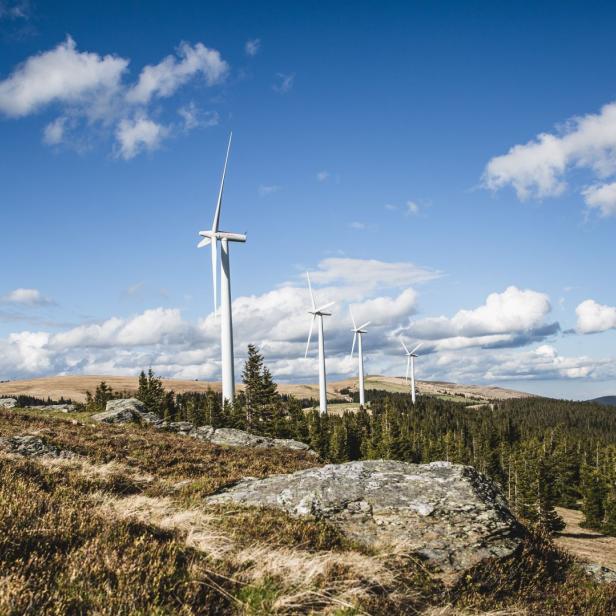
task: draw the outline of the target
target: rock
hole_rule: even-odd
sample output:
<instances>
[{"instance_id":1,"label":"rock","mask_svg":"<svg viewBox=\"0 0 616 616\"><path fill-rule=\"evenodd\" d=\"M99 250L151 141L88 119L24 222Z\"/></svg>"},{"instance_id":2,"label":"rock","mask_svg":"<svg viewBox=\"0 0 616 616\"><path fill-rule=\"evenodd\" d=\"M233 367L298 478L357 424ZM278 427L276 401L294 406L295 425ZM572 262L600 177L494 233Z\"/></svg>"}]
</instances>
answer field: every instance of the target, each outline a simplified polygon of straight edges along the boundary
<instances>
[{"instance_id":1,"label":"rock","mask_svg":"<svg viewBox=\"0 0 616 616\"><path fill-rule=\"evenodd\" d=\"M215 429L209 426L204 426L196 430L201 430L200 435L195 435L203 440L207 440L213 444L240 447L291 449L305 451L312 454L317 455L307 444L290 439L279 439L256 435L241 430L230 428L221 428Z\"/></svg>"},{"instance_id":2,"label":"rock","mask_svg":"<svg viewBox=\"0 0 616 616\"><path fill-rule=\"evenodd\" d=\"M519 526L495 484L471 467L442 462L420 465L396 461L371 460L330 465L262 479L245 479L228 489L205 500L210 503L237 503L249 506L275 507L297 516L306 515L334 523L350 538L372 548L417 555L444 573L460 572L487 558L502 558L512 554L520 542L522 533Z\"/></svg>"},{"instance_id":3,"label":"rock","mask_svg":"<svg viewBox=\"0 0 616 616\"><path fill-rule=\"evenodd\" d=\"M192 423L185 421L181 421L177 422L162 422L158 427L163 430L182 434L187 435L194 430L194 426Z\"/></svg>"},{"instance_id":4,"label":"rock","mask_svg":"<svg viewBox=\"0 0 616 616\"><path fill-rule=\"evenodd\" d=\"M0 438L0 450L29 457L36 456L48 456L55 457L70 458L76 456L71 452L62 450L52 445L45 443L41 438L31 435L26 435L22 436L17 436Z\"/></svg>"},{"instance_id":5,"label":"rock","mask_svg":"<svg viewBox=\"0 0 616 616\"><path fill-rule=\"evenodd\" d=\"M108 400L105 412L98 413L91 416L94 421L108 423L128 423L134 421L139 421L145 413L145 406L141 401L135 398L130 398L126 399Z\"/></svg>"},{"instance_id":6,"label":"rock","mask_svg":"<svg viewBox=\"0 0 616 616\"><path fill-rule=\"evenodd\" d=\"M108 401L105 412L92 415L94 421L109 423L122 423L139 422L149 424L155 428L188 436L213 444L240 447L275 448L293 449L307 452L316 456L317 454L304 443L290 439L277 439L255 435L244 431L230 428L220 428L216 429L211 426L201 426L196 428L191 422L183 421L173 422L163 421L156 414L145 412L145 404L134 398Z\"/></svg>"},{"instance_id":7,"label":"rock","mask_svg":"<svg viewBox=\"0 0 616 616\"><path fill-rule=\"evenodd\" d=\"M14 408L17 404L17 400L14 398L0 398L0 408L8 409L10 408Z\"/></svg>"},{"instance_id":8,"label":"rock","mask_svg":"<svg viewBox=\"0 0 616 616\"><path fill-rule=\"evenodd\" d=\"M616 582L616 571L600 565L596 563L584 563L583 568L596 582L603 583L612 583Z\"/></svg>"},{"instance_id":9,"label":"rock","mask_svg":"<svg viewBox=\"0 0 616 616\"><path fill-rule=\"evenodd\" d=\"M45 411L58 411L68 413L75 412L76 408L75 404L55 404L51 405L33 406L27 408L38 410Z\"/></svg>"}]
</instances>

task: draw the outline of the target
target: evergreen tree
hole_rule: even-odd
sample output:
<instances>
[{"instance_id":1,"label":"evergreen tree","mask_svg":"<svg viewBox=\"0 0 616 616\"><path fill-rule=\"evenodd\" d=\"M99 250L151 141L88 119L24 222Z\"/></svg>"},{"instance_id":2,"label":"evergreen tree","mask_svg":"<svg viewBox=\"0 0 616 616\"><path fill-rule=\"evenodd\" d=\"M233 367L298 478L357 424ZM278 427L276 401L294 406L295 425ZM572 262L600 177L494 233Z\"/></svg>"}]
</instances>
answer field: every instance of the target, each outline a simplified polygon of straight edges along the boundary
<instances>
[{"instance_id":1,"label":"evergreen tree","mask_svg":"<svg viewBox=\"0 0 616 616\"><path fill-rule=\"evenodd\" d=\"M603 479L597 470L586 467L583 470L582 490L582 511L585 517L583 525L588 528L600 530L603 524L605 516L605 503L607 494L607 490Z\"/></svg>"},{"instance_id":2,"label":"evergreen tree","mask_svg":"<svg viewBox=\"0 0 616 616\"><path fill-rule=\"evenodd\" d=\"M545 458L541 457L537 463L537 521L539 525L550 532L554 532L562 530L565 526L563 519L559 516L555 510L556 499L555 486L553 472Z\"/></svg>"}]
</instances>

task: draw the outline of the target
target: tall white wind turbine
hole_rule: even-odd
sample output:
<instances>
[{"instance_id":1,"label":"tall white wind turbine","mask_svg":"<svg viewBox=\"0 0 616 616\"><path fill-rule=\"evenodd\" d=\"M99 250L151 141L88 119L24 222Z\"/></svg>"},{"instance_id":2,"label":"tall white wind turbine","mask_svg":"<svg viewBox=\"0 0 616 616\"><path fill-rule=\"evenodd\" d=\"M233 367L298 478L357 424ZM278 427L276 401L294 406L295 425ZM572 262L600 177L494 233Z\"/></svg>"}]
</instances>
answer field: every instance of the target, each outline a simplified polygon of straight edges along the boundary
<instances>
[{"instance_id":1,"label":"tall white wind turbine","mask_svg":"<svg viewBox=\"0 0 616 616\"><path fill-rule=\"evenodd\" d=\"M412 403L415 404L416 400L415 375L414 368L414 359L417 357L416 352L422 345L424 343L420 343L414 347L410 352L402 339L399 339L404 349L405 353L407 357L406 380L408 383L409 374L409 370L411 375L411 389Z\"/></svg>"},{"instance_id":2,"label":"tall white wind turbine","mask_svg":"<svg viewBox=\"0 0 616 616\"><path fill-rule=\"evenodd\" d=\"M365 407L364 376L363 350L362 343L362 335L367 332L364 328L370 324L370 320L358 327L357 326L352 311L349 309L353 325L353 329L351 330L354 334L351 352L351 357L352 359L356 341L358 344L358 360L359 366L358 370L359 390L359 398L360 406Z\"/></svg>"},{"instance_id":3,"label":"tall white wind turbine","mask_svg":"<svg viewBox=\"0 0 616 616\"><path fill-rule=\"evenodd\" d=\"M313 315L310 326L306 348L305 357L307 357L309 349L313 328L315 320L318 320L318 347L319 369L320 410L320 414L327 414L326 370L325 361L323 321L323 316L329 316L332 314L324 311L336 302L330 302L319 307L316 306L315 299L312 290L309 274L307 273L308 286L310 294L312 309L309 313Z\"/></svg>"},{"instance_id":4,"label":"tall white wind turbine","mask_svg":"<svg viewBox=\"0 0 616 616\"><path fill-rule=\"evenodd\" d=\"M235 388L233 342L229 248L229 242L246 242L246 235L219 230L219 224L225 179L232 138L232 132L229 139L217 203L211 230L202 231L198 232L203 238L197 246L201 248L211 244L212 248L211 256L213 285L214 309L216 315L218 307L217 280L218 243L219 241L221 246L221 301L220 305L221 327L222 390L223 402L233 403L234 399Z\"/></svg>"}]
</instances>

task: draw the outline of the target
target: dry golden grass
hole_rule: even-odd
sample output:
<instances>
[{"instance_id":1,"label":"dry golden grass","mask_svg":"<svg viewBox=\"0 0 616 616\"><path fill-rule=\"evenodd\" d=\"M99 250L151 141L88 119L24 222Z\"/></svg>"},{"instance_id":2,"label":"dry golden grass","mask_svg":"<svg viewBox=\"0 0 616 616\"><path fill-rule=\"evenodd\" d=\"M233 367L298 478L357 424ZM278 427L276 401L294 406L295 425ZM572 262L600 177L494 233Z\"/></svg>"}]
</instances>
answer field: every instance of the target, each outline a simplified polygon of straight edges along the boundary
<instances>
[{"instance_id":1,"label":"dry golden grass","mask_svg":"<svg viewBox=\"0 0 616 616\"><path fill-rule=\"evenodd\" d=\"M579 511L563 508L557 508L558 513L566 523L566 527L555 539L556 544L581 559L616 570L616 537L607 536L592 530L581 527L580 524L583 520L583 514Z\"/></svg>"},{"instance_id":2,"label":"dry golden grass","mask_svg":"<svg viewBox=\"0 0 616 616\"><path fill-rule=\"evenodd\" d=\"M17 395L28 395L43 399L50 397L54 399L69 398L77 402L84 402L87 390L93 393L103 379L113 390L132 393L137 391L138 376L88 375L44 377L26 380L18 380L0 383L0 396ZM501 388L475 385L461 385L450 383L418 381L417 385L419 393L425 395L446 395L492 400L526 397L530 394ZM164 387L177 393L194 392L221 391L221 383L214 381L197 381L174 379L163 379ZM409 387L403 378L373 375L366 377L366 388L384 390L402 393L409 391ZM318 384L303 384L280 383L278 386L280 393L297 397L318 399L319 395ZM345 397L339 392L347 388L354 389L358 386L355 378L328 382L328 397L335 398ZM241 390L242 386L238 385L237 390Z\"/></svg>"}]
</instances>

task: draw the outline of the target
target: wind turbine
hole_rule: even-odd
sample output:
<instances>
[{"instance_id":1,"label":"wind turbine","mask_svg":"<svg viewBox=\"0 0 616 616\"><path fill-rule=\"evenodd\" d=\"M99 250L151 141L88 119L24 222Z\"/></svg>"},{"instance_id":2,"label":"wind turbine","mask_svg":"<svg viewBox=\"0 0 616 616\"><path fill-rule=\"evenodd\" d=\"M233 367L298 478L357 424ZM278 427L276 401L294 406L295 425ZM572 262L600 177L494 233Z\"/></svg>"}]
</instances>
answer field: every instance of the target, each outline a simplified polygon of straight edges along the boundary
<instances>
[{"instance_id":1,"label":"wind turbine","mask_svg":"<svg viewBox=\"0 0 616 616\"><path fill-rule=\"evenodd\" d=\"M408 382L409 372L410 368L411 380L411 393L413 406L415 404L416 400L415 378L414 365L414 360L417 356L415 352L421 347L423 343L420 343L414 347L410 352L402 339L399 339L404 349L407 359L406 377L405 378L406 382Z\"/></svg>"},{"instance_id":2,"label":"wind turbine","mask_svg":"<svg viewBox=\"0 0 616 616\"><path fill-rule=\"evenodd\" d=\"M361 408L365 406L364 379L363 351L362 346L362 335L366 332L365 327L370 324L370 320L359 327L357 327L352 311L349 309L354 329L350 330L354 332L351 354L352 359L356 341L358 342L358 356L359 368L358 372L359 378L359 399Z\"/></svg>"},{"instance_id":3,"label":"wind turbine","mask_svg":"<svg viewBox=\"0 0 616 616\"><path fill-rule=\"evenodd\" d=\"M323 311L332 306L336 302L330 302L319 307L316 306L315 299L312 291L310 278L307 271L308 286L310 294L312 309L309 313L313 315L310 326L306 348L305 357L307 357L315 320L318 318L318 346L319 368L320 411L321 414L327 414L326 370L325 361L324 343L323 322L323 316L331 316L331 313Z\"/></svg>"},{"instance_id":4,"label":"wind turbine","mask_svg":"<svg viewBox=\"0 0 616 616\"><path fill-rule=\"evenodd\" d=\"M223 402L233 403L234 399L235 388L234 369L233 340L230 272L229 249L229 242L246 242L246 234L233 233L219 230L219 224L225 179L232 138L232 133L230 133L218 198L211 230L198 232L203 238L197 246L201 248L211 244L212 248L211 256L213 285L214 311L216 316L218 306L217 283L218 241L221 246L221 302L220 306L221 322L222 393Z\"/></svg>"}]
</instances>

